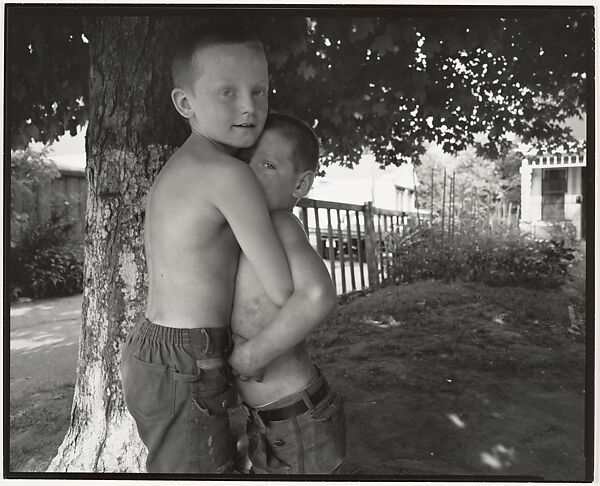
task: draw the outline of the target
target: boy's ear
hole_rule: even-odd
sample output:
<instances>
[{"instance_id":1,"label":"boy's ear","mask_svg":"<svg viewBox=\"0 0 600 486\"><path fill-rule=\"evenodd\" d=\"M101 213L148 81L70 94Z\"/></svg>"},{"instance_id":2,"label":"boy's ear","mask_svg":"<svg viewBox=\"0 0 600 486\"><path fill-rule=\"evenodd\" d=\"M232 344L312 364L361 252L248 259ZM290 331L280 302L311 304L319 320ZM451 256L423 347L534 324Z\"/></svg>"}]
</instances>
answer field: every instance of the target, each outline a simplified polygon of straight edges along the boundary
<instances>
[{"instance_id":1,"label":"boy's ear","mask_svg":"<svg viewBox=\"0 0 600 486\"><path fill-rule=\"evenodd\" d=\"M190 118L194 115L193 110L190 104L185 91L180 88L174 88L171 93L171 98L174 105L179 114L185 118Z\"/></svg>"},{"instance_id":2,"label":"boy's ear","mask_svg":"<svg viewBox=\"0 0 600 486\"><path fill-rule=\"evenodd\" d=\"M314 179L315 175L313 171L308 170L299 174L296 183L293 193L294 198L300 199L308 194L312 186Z\"/></svg>"}]
</instances>

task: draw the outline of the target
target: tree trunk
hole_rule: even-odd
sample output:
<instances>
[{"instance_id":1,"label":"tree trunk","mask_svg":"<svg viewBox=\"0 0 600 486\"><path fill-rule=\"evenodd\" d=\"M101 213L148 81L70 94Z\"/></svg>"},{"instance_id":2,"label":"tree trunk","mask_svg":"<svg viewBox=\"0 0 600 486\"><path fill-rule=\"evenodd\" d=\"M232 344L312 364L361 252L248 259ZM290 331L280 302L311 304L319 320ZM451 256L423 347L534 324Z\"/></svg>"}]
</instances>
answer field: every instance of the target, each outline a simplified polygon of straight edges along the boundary
<instances>
[{"instance_id":1,"label":"tree trunk","mask_svg":"<svg viewBox=\"0 0 600 486\"><path fill-rule=\"evenodd\" d=\"M185 129L170 102L169 54L171 42L183 25L182 19L127 18L95 18L88 22L86 35L90 38L90 121L86 140L88 193L86 221L83 314L76 384L69 429L48 470L66 472L144 472L146 451L138 436L133 422L124 405L119 369L121 349L130 328L144 311L147 283L143 245L143 223L145 200L154 177L177 145L185 136Z\"/></svg>"}]
</instances>

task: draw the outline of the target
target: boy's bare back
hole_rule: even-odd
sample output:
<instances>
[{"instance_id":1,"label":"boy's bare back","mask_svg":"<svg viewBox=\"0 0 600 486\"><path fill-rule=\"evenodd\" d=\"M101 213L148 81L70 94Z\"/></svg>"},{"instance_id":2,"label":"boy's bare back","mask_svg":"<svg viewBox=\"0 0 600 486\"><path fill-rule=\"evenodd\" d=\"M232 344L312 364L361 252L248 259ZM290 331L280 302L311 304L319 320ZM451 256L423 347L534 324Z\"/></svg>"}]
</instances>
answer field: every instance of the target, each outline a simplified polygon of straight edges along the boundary
<instances>
[{"instance_id":1,"label":"boy's bare back","mask_svg":"<svg viewBox=\"0 0 600 486\"><path fill-rule=\"evenodd\" d=\"M219 181L220 164L231 164L230 157L191 137L169 160L155 182L146 205L145 228L145 245L149 282L147 317L155 323L171 327L218 327L227 325L231 304L232 289L239 249L232 231L221 212L216 208L213 190Z\"/></svg>"},{"instance_id":2,"label":"boy's bare back","mask_svg":"<svg viewBox=\"0 0 600 486\"><path fill-rule=\"evenodd\" d=\"M211 142L193 133L183 146L177 150L157 177L147 202L145 222L145 246L149 279L148 302L146 315L151 321L164 326L184 328L229 326L235 277L241 245L256 255L255 264L261 266L258 236L265 235L260 231L273 232L261 191L250 169L240 161L221 151ZM263 211L247 211L247 206L253 207L263 204Z\"/></svg>"},{"instance_id":3,"label":"boy's bare back","mask_svg":"<svg viewBox=\"0 0 600 486\"><path fill-rule=\"evenodd\" d=\"M180 66L179 80L171 95L175 108L190 123L191 135L181 148L177 150L158 175L147 201L145 225L145 246L149 280L149 291L146 317L156 324L178 328L224 327L229 325L235 277L240 249L247 255L271 299L281 305L292 292L291 281L286 259L270 219L263 193L250 168L231 154L254 143L262 129L267 111L268 74L265 55L261 44L245 43L217 43L196 49L194 56Z\"/></svg>"}]
</instances>

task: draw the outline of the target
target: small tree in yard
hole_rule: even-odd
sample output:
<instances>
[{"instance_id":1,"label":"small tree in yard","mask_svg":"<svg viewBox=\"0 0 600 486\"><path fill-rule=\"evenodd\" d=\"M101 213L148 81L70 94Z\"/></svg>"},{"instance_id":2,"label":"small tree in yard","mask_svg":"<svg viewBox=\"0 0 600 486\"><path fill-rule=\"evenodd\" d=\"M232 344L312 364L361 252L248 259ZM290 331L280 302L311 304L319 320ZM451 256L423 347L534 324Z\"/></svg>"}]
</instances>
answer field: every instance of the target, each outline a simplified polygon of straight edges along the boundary
<instances>
[{"instance_id":1,"label":"small tree in yard","mask_svg":"<svg viewBox=\"0 0 600 486\"><path fill-rule=\"evenodd\" d=\"M188 132L170 105L169 52L177 33L189 22L211 18L237 20L253 28L265 41L272 76L270 109L295 113L314 125L322 143L325 163L354 164L366 145L386 164L399 164L422 153L425 141L439 142L447 151L461 150L474 142L474 132L487 132L489 138L479 148L493 156L505 150L508 131L521 135L525 141L552 140L557 143L570 139L568 131L560 126L562 119L585 112L586 76L590 76L592 9L487 10L483 13L462 8L440 12L399 8L378 12L348 9L282 11L143 9L123 17L118 9L39 10L11 7L7 11L8 39L8 84L11 143L15 149L32 139L49 141L89 119L86 139L88 194L86 223L83 319L75 393L69 430L49 469L56 471L140 471L144 462L143 448L123 403L119 371L119 350L131 325L144 310L146 282L142 232L144 201L155 175Z\"/></svg>"},{"instance_id":2,"label":"small tree in yard","mask_svg":"<svg viewBox=\"0 0 600 486\"><path fill-rule=\"evenodd\" d=\"M440 153L439 147L430 147L420 158L416 171L419 181L419 204L421 209L430 210L432 199L434 213L441 214L443 199L447 211L449 210L450 192L450 178L454 177L455 206L458 211L466 211L472 208L476 199L480 207L488 206L503 195L502 179L497 168L497 161L477 155L475 148L471 147L455 155L451 154ZM446 194L443 187L444 171L446 171Z\"/></svg>"}]
</instances>

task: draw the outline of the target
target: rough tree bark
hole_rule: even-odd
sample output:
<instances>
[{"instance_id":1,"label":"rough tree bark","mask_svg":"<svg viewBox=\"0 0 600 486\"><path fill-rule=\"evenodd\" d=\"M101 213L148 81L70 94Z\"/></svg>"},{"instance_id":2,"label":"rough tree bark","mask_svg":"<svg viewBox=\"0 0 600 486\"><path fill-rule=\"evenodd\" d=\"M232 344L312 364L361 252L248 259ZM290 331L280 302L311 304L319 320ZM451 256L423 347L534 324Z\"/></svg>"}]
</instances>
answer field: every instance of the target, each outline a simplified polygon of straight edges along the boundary
<instances>
[{"instance_id":1,"label":"rough tree bark","mask_svg":"<svg viewBox=\"0 0 600 486\"><path fill-rule=\"evenodd\" d=\"M128 331L144 308L147 281L143 248L143 220L145 199L154 177L185 134L185 129L170 103L169 51L172 40L182 27L181 19L131 18L90 18L86 29L90 39L90 121L86 140L88 195L86 222L83 314L76 383L69 430L48 470L64 472L143 472L146 453L124 404L120 380L120 352Z\"/></svg>"}]
</instances>

